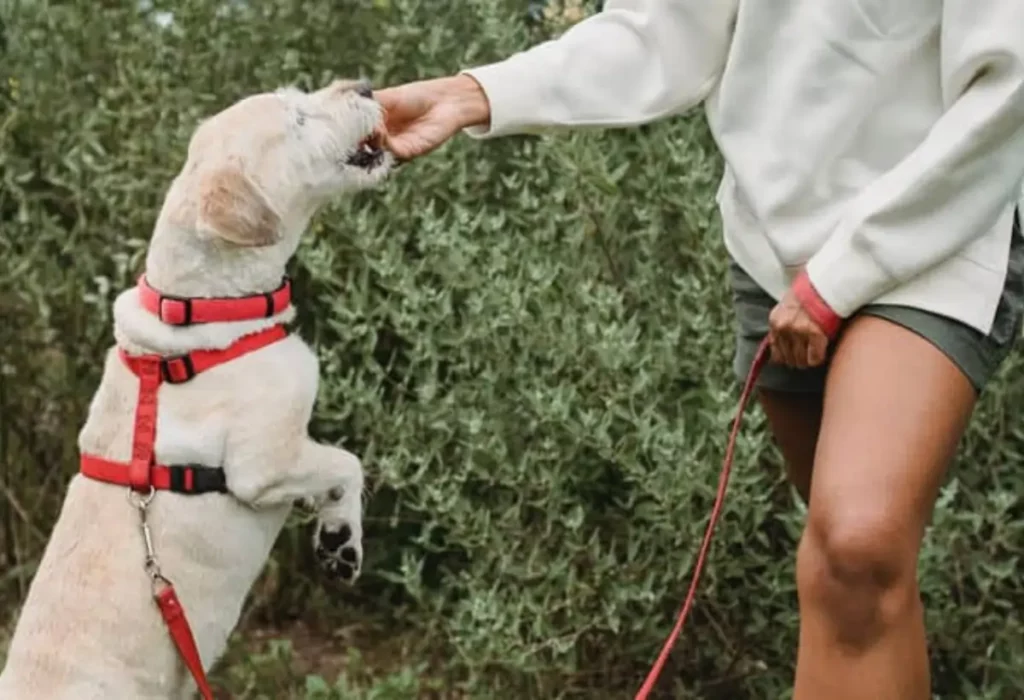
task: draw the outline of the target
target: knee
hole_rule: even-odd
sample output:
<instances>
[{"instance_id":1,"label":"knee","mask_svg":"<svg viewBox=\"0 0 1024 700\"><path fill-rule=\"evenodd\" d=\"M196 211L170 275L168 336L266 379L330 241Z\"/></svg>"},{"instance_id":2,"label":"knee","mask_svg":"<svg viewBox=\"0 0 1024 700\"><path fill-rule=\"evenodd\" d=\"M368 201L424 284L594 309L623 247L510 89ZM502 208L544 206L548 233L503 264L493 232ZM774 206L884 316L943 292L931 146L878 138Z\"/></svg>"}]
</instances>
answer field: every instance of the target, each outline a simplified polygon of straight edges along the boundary
<instances>
[{"instance_id":1,"label":"knee","mask_svg":"<svg viewBox=\"0 0 1024 700\"><path fill-rule=\"evenodd\" d=\"M851 513L846 515L832 514L821 516L812 514L800 544L797 562L797 581L802 613L822 616L841 640L854 647L867 646L900 618L916 600L916 547L907 544L908 539L890 514L878 513Z\"/></svg>"}]
</instances>

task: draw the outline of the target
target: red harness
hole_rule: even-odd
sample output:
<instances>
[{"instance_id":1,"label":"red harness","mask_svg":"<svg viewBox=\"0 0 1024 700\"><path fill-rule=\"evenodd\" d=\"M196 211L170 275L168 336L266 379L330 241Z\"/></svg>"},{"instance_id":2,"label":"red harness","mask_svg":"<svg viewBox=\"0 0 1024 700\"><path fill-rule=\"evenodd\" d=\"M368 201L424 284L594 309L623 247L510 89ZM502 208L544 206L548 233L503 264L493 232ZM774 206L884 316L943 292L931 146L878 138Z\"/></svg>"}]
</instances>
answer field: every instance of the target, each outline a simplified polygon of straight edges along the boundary
<instances>
[{"instance_id":1,"label":"red harness","mask_svg":"<svg viewBox=\"0 0 1024 700\"><path fill-rule=\"evenodd\" d=\"M186 354L169 357L157 355L130 355L119 348L120 358L139 380L130 463L116 462L87 454L80 455L80 472L90 479L130 487L129 498L139 511L146 553L145 568L152 581L154 598L180 656L193 677L204 700L214 700L190 626L172 584L160 571L146 518L147 508L157 489L185 494L227 493L226 479L222 468L196 465L160 465L155 460L158 391L161 384L182 384L201 373L286 338L288 331L280 324L243 337L221 350L196 350ZM171 325L241 321L275 316L290 305L290 283L286 278L276 292L237 298L183 298L160 294L140 277L138 287L140 301L146 309Z\"/></svg>"}]
</instances>

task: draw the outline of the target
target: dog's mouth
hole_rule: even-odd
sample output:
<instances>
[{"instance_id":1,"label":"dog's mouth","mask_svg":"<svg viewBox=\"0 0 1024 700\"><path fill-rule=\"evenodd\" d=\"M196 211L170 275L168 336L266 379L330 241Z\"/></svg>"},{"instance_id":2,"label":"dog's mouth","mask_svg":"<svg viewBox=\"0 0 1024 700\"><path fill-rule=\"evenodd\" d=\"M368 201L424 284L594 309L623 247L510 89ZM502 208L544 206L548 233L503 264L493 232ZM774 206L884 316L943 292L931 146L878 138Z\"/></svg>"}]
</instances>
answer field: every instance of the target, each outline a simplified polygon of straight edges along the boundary
<instances>
[{"instance_id":1,"label":"dog's mouth","mask_svg":"<svg viewBox=\"0 0 1024 700\"><path fill-rule=\"evenodd\" d=\"M360 142L355 151L346 161L349 165L367 170L371 170L381 164L384 159L384 132L378 128Z\"/></svg>"}]
</instances>

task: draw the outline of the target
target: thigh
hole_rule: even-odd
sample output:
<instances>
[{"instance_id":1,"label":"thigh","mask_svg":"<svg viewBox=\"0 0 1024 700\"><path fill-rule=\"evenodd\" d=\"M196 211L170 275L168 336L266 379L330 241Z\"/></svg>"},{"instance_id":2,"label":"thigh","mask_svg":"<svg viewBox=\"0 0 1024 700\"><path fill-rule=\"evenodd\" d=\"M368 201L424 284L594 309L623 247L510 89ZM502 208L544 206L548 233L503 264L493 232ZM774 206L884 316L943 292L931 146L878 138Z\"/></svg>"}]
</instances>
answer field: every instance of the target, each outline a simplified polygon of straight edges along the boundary
<instances>
[{"instance_id":1,"label":"thigh","mask_svg":"<svg viewBox=\"0 0 1024 700\"><path fill-rule=\"evenodd\" d=\"M874 552L889 562L898 561L912 566L942 480L967 425L976 400L975 386L947 354L921 335L882 318L861 315L852 320L838 342L827 377L821 427L815 458L808 529L814 538L835 551Z\"/></svg>"},{"instance_id":2,"label":"thigh","mask_svg":"<svg viewBox=\"0 0 1024 700\"><path fill-rule=\"evenodd\" d=\"M825 380L825 368L796 369L770 363L763 368L757 384L759 402L766 415L774 439L783 456L788 479L804 500L808 500L815 448L821 417L822 394ZM768 317L776 302L734 261L730 261L729 275L735 315L736 345L734 357L734 371L739 382L743 384L759 346L768 332Z\"/></svg>"},{"instance_id":3,"label":"thigh","mask_svg":"<svg viewBox=\"0 0 1024 700\"><path fill-rule=\"evenodd\" d=\"M787 477L805 503L809 502L815 453L822 417L823 394L816 392L793 392L759 389L758 399L767 418L772 435L784 459Z\"/></svg>"},{"instance_id":4,"label":"thigh","mask_svg":"<svg viewBox=\"0 0 1024 700\"><path fill-rule=\"evenodd\" d=\"M825 367L803 370L770 363L763 368L757 384L759 402L766 415L774 439L784 458L787 477L805 501L808 499L815 448L821 418L822 396L825 378ZM729 277L735 314L736 346L734 358L734 371L739 382L743 384L759 346L768 332L768 317L776 302L734 261L730 261Z\"/></svg>"}]
</instances>

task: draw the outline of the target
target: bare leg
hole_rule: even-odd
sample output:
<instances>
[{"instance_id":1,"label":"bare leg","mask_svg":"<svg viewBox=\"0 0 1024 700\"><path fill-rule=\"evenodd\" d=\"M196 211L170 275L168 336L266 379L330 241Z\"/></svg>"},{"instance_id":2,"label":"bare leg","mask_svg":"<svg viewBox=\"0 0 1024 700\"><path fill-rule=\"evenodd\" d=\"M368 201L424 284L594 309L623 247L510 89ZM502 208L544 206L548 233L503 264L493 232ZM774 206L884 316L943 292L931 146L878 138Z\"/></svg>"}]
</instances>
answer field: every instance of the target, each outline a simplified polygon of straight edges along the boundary
<instances>
[{"instance_id":1,"label":"bare leg","mask_svg":"<svg viewBox=\"0 0 1024 700\"><path fill-rule=\"evenodd\" d=\"M940 483L968 422L976 399L972 385L950 360L926 340L890 322L869 316L853 320L840 340L829 373L820 435L816 451L808 522L796 558L801 621L794 699L799 700L929 700L930 684L923 612L916 581L917 555Z\"/></svg>"},{"instance_id":2,"label":"bare leg","mask_svg":"<svg viewBox=\"0 0 1024 700\"><path fill-rule=\"evenodd\" d=\"M809 501L815 452L822 419L823 397L818 393L801 393L766 390L759 390L759 401L767 417L775 441L783 455L788 479L798 492L805 503Z\"/></svg>"}]
</instances>

